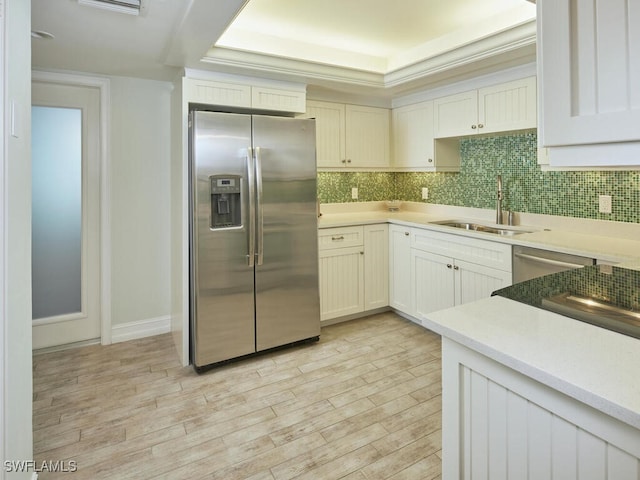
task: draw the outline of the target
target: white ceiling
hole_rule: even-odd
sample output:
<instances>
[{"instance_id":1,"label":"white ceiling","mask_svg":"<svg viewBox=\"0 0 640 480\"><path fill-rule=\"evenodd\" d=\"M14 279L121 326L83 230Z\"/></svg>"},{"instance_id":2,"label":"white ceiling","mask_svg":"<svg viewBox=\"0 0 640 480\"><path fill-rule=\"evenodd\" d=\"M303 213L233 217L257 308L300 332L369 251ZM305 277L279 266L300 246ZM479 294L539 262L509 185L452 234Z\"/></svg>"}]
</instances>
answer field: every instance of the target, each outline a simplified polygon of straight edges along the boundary
<instances>
[{"instance_id":1,"label":"white ceiling","mask_svg":"<svg viewBox=\"0 0 640 480\"><path fill-rule=\"evenodd\" d=\"M251 0L217 42L216 46L242 50L382 73L393 71L432 56L531 20L535 18L535 5L523 0L396 0Z\"/></svg>"},{"instance_id":2,"label":"white ceiling","mask_svg":"<svg viewBox=\"0 0 640 480\"><path fill-rule=\"evenodd\" d=\"M77 0L32 0L32 30L44 30L56 36L53 40L34 39L32 43L32 63L34 68L77 71L167 80L177 77L184 67L302 82L327 88L387 94L413 89L452 78L535 60L535 5L523 0L145 0L141 16L131 16L79 5Z\"/></svg>"}]
</instances>

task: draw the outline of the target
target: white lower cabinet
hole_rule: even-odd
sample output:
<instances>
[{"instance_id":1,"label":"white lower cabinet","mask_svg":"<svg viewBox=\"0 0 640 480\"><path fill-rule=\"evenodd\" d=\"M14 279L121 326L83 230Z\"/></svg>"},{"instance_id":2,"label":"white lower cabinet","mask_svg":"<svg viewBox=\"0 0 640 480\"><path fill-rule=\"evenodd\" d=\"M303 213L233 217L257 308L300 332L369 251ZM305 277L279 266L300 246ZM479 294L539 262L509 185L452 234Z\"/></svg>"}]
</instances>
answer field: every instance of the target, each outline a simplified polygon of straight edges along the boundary
<instances>
[{"instance_id":1,"label":"white lower cabinet","mask_svg":"<svg viewBox=\"0 0 640 480\"><path fill-rule=\"evenodd\" d=\"M411 274L413 294L415 301L415 316L420 319L425 318L428 313L485 298L490 296L492 292L511 284L512 273L497 269L431 253L416 249L412 249L411 256Z\"/></svg>"},{"instance_id":2,"label":"white lower cabinet","mask_svg":"<svg viewBox=\"0 0 640 480\"><path fill-rule=\"evenodd\" d=\"M420 319L427 313L455 306L455 291L454 272L452 268L453 260L421 250L411 249L411 266L410 273L412 298L414 298L414 316Z\"/></svg>"},{"instance_id":3,"label":"white lower cabinet","mask_svg":"<svg viewBox=\"0 0 640 480\"><path fill-rule=\"evenodd\" d=\"M510 285L512 281L510 245L458 235L432 231L424 229L403 227L399 225L391 225L389 229L390 257L390 295L389 302L390 306L419 320L425 318L428 313L490 296L493 291Z\"/></svg>"},{"instance_id":4,"label":"white lower cabinet","mask_svg":"<svg viewBox=\"0 0 640 480\"><path fill-rule=\"evenodd\" d=\"M364 255L363 246L358 246L319 251L320 262L319 267L320 297L321 320L325 320L364 311L364 286L363 282L364 270Z\"/></svg>"},{"instance_id":5,"label":"white lower cabinet","mask_svg":"<svg viewBox=\"0 0 640 480\"><path fill-rule=\"evenodd\" d=\"M404 313L411 314L412 310L411 299L411 281L409 273L411 269L411 236L412 228L393 224L389 226L389 305L394 308Z\"/></svg>"},{"instance_id":6,"label":"white lower cabinet","mask_svg":"<svg viewBox=\"0 0 640 480\"><path fill-rule=\"evenodd\" d=\"M637 480L640 476L640 431L505 366L447 338L442 339L442 478L505 479L606 479Z\"/></svg>"},{"instance_id":7,"label":"white lower cabinet","mask_svg":"<svg viewBox=\"0 0 640 480\"><path fill-rule=\"evenodd\" d=\"M388 224L364 225L364 276L363 280L364 286L364 310L371 310L388 306L389 302L389 264L388 257L389 253L388 238Z\"/></svg>"},{"instance_id":8,"label":"white lower cabinet","mask_svg":"<svg viewBox=\"0 0 640 480\"><path fill-rule=\"evenodd\" d=\"M325 229L319 230L319 276L321 317L322 321L388 306L388 228L386 224L377 224L363 226Z\"/></svg>"}]
</instances>

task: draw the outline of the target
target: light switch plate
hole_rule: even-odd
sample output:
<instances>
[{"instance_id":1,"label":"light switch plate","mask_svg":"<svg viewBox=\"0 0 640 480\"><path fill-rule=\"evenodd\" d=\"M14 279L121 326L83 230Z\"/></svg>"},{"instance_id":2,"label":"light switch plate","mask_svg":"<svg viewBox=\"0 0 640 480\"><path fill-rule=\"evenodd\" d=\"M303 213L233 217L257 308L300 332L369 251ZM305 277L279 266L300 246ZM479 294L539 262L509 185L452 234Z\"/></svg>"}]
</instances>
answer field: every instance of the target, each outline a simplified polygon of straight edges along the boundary
<instances>
[{"instance_id":1,"label":"light switch plate","mask_svg":"<svg viewBox=\"0 0 640 480\"><path fill-rule=\"evenodd\" d=\"M428 200L429 196L429 189L426 187L422 187L422 189L421 196L423 200Z\"/></svg>"}]
</instances>

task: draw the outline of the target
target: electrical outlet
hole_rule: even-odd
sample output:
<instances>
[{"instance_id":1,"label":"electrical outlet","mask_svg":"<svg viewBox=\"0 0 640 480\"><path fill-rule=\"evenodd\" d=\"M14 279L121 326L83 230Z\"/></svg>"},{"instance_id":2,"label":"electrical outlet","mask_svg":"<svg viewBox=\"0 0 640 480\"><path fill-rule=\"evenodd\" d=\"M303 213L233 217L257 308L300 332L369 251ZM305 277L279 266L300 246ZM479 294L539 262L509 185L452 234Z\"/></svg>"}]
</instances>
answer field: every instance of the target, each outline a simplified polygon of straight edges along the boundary
<instances>
[{"instance_id":1,"label":"electrical outlet","mask_svg":"<svg viewBox=\"0 0 640 480\"><path fill-rule=\"evenodd\" d=\"M422 190L421 195L423 200L428 200L429 196L429 189L426 187L422 187Z\"/></svg>"},{"instance_id":2,"label":"electrical outlet","mask_svg":"<svg viewBox=\"0 0 640 480\"><path fill-rule=\"evenodd\" d=\"M611 214L612 212L612 197L609 195L599 195L599 212L602 213Z\"/></svg>"},{"instance_id":3,"label":"electrical outlet","mask_svg":"<svg viewBox=\"0 0 640 480\"><path fill-rule=\"evenodd\" d=\"M358 199L358 189L357 187L353 187L351 193L351 198L355 200Z\"/></svg>"}]
</instances>

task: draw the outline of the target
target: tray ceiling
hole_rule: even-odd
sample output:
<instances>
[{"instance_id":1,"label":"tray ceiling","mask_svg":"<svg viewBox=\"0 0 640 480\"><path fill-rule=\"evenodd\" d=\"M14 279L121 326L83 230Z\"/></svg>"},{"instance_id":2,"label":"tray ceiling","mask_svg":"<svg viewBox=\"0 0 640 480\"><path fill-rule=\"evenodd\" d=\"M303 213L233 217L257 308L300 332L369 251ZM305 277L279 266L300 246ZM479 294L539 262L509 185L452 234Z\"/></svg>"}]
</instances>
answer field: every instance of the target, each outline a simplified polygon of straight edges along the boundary
<instances>
[{"instance_id":1,"label":"tray ceiling","mask_svg":"<svg viewBox=\"0 0 640 480\"><path fill-rule=\"evenodd\" d=\"M140 16L126 15L81 5L77 0L32 0L32 29L52 33L55 39L34 38L32 42L32 64L35 69L69 70L98 74L172 80L185 68L200 69L294 81L331 88L346 84L354 88L388 93L427 84L429 80L455 76L461 68L469 72L507 64L531 62L535 59L535 5L523 0L308 0L143 0Z\"/></svg>"}]
</instances>

